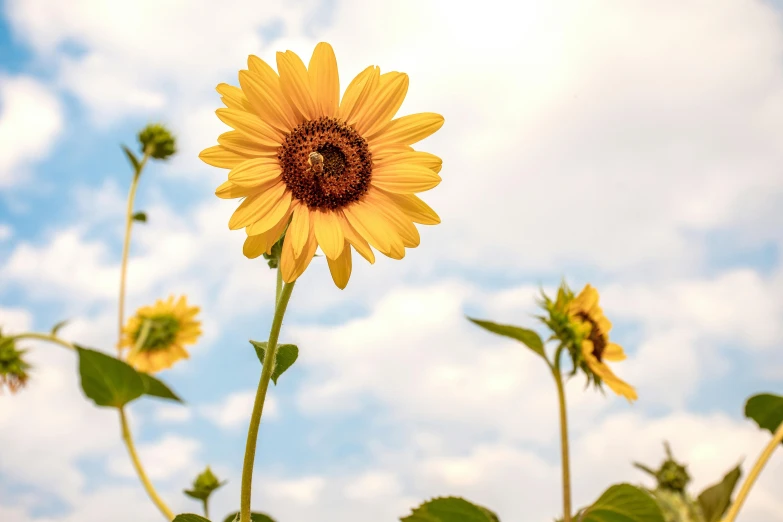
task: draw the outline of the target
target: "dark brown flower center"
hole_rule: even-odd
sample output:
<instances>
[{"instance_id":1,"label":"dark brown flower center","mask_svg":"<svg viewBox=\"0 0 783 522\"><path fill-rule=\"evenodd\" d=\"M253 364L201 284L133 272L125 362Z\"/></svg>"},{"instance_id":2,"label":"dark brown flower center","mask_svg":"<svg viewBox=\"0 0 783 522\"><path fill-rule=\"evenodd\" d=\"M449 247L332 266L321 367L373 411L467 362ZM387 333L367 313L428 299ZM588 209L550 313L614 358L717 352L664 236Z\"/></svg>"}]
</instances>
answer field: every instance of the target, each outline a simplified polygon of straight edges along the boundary
<instances>
[{"instance_id":1,"label":"dark brown flower center","mask_svg":"<svg viewBox=\"0 0 783 522\"><path fill-rule=\"evenodd\" d=\"M607 345L607 337L601 332L599 327L595 321L587 314L583 312L579 312L577 315L581 320L591 325L591 329L588 338L593 344L593 348L592 355L600 362L602 361L602 357Z\"/></svg>"},{"instance_id":2,"label":"dark brown flower center","mask_svg":"<svg viewBox=\"0 0 783 522\"><path fill-rule=\"evenodd\" d=\"M367 143L356 130L336 118L323 117L316 120L305 121L290 132L278 152L278 157L282 171L282 179L292 192L292 196L303 202L311 209L332 210L337 209L357 200L368 191L372 170L372 158Z\"/></svg>"}]
</instances>

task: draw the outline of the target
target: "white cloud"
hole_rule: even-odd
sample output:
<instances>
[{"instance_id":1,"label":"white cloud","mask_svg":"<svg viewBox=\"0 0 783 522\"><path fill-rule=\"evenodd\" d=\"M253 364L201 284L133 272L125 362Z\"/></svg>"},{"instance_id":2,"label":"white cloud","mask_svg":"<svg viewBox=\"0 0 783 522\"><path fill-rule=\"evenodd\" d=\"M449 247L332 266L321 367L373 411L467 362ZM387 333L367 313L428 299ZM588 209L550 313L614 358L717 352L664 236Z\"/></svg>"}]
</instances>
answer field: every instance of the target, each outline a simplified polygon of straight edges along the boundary
<instances>
[{"instance_id":1,"label":"white cloud","mask_svg":"<svg viewBox=\"0 0 783 522\"><path fill-rule=\"evenodd\" d=\"M189 421L192 417L192 409L178 405L160 405L155 408L154 415L155 420L162 423L183 423Z\"/></svg>"},{"instance_id":2,"label":"white cloud","mask_svg":"<svg viewBox=\"0 0 783 522\"><path fill-rule=\"evenodd\" d=\"M401 490L401 485L398 477L394 474L381 471L375 471L362 474L350 483L344 489L345 498L352 499L371 500L386 496L394 496L399 494Z\"/></svg>"},{"instance_id":3,"label":"white cloud","mask_svg":"<svg viewBox=\"0 0 783 522\"><path fill-rule=\"evenodd\" d=\"M62 110L58 99L48 88L35 79L26 76L10 77L0 75L0 151L0 189L22 181L27 181L24 168L29 164L44 158L63 128Z\"/></svg>"},{"instance_id":4,"label":"white cloud","mask_svg":"<svg viewBox=\"0 0 783 522\"><path fill-rule=\"evenodd\" d=\"M9 239L13 236L13 228L8 224L4 223L0 223L0 243Z\"/></svg>"},{"instance_id":5,"label":"white cloud","mask_svg":"<svg viewBox=\"0 0 783 522\"><path fill-rule=\"evenodd\" d=\"M234 429L246 425L250 416L253 406L256 390L250 390L245 392L234 392L225 397L220 403L210 405L206 405L201 408L202 414L221 428L228 429ZM274 397L267 396L264 405L263 418L267 420L275 418L279 412Z\"/></svg>"},{"instance_id":6,"label":"white cloud","mask_svg":"<svg viewBox=\"0 0 783 522\"><path fill-rule=\"evenodd\" d=\"M2 328L6 334L13 333L20 333L28 331L32 328L33 322L33 317L29 310L21 308L4 308L0 308L0 328Z\"/></svg>"},{"instance_id":7,"label":"white cloud","mask_svg":"<svg viewBox=\"0 0 783 522\"><path fill-rule=\"evenodd\" d=\"M313 476L289 480L279 480L265 484L268 490L270 495L278 498L296 502L300 504L312 504L317 501L325 486L325 479L321 477Z\"/></svg>"},{"instance_id":8,"label":"white cloud","mask_svg":"<svg viewBox=\"0 0 783 522\"><path fill-rule=\"evenodd\" d=\"M166 433L159 441L153 443L137 444L139 457L150 479L155 480L166 479L183 474L184 471L199 467L195 463L195 458L200 449L200 443L192 439ZM135 477L136 473L128 457L124 455L112 459L108 464L109 471L117 476L126 477Z\"/></svg>"}]
</instances>

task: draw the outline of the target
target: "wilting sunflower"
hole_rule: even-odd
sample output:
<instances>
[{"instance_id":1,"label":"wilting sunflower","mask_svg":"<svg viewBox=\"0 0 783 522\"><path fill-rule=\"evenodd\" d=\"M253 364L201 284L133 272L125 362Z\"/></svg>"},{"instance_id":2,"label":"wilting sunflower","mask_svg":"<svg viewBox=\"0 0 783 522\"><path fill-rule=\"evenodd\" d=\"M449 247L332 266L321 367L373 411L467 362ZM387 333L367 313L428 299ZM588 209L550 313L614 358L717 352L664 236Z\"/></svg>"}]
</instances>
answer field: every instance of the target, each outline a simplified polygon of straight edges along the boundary
<instances>
[{"instance_id":1,"label":"wilting sunflower","mask_svg":"<svg viewBox=\"0 0 783 522\"><path fill-rule=\"evenodd\" d=\"M634 388L616 376L604 361L623 361L626 357L622 347L614 343L609 342L609 332L612 326L610 321L605 317L598 303L599 297L598 291L589 284L569 303L569 314L573 320L589 326L589 332L581 343L582 355L586 372L599 383L604 382L616 393L632 401L638 398Z\"/></svg>"},{"instance_id":2,"label":"wilting sunflower","mask_svg":"<svg viewBox=\"0 0 783 522\"><path fill-rule=\"evenodd\" d=\"M158 299L154 305L140 308L123 329L123 337L119 346L130 349L125 360L139 371L154 372L169 368L178 360L190 357L184 346L195 343L201 334L200 321L194 320L199 311L199 307L189 307L184 296L175 301L173 295L165 301Z\"/></svg>"},{"instance_id":3,"label":"wilting sunflower","mask_svg":"<svg viewBox=\"0 0 783 522\"><path fill-rule=\"evenodd\" d=\"M390 258L402 259L406 248L416 247L421 239L414 224L439 224L438 215L414 194L434 188L440 181L441 158L415 150L410 146L439 130L444 117L433 113L420 113L393 119L408 90L408 75L397 72L380 73L378 66L367 67L347 87L341 101L337 64L331 45L319 42L307 67L295 53L289 51L277 53L277 71L256 56L248 57L248 70L239 71L239 88L221 83L217 88L227 108L216 110L219 118L235 130L219 135L218 145L202 151L200 158L210 165L230 169L228 180L215 191L219 198L244 198L228 223L231 230L245 228L247 235L243 250L250 259L267 252L285 232L280 267L284 281L292 282L305 271L319 245L326 258L335 284L344 289L351 275L351 246L371 264L375 259L371 246Z\"/></svg>"}]
</instances>

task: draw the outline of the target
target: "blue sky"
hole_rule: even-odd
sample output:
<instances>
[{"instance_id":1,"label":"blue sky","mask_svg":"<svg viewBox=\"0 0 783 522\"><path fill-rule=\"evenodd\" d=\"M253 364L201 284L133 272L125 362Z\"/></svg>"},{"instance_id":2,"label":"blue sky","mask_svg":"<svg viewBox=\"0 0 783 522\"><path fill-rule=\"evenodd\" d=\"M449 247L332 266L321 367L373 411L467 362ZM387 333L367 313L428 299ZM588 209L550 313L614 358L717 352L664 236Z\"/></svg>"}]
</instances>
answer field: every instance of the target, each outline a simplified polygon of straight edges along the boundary
<instances>
[{"instance_id":1,"label":"blue sky","mask_svg":"<svg viewBox=\"0 0 783 522\"><path fill-rule=\"evenodd\" d=\"M51 0L4 0L0 17L0 327L44 331L63 318L71 318L63 337L107 350L113 345L123 212L131 172L119 144L135 145L135 133L149 121L164 121L178 135L179 152L173 160L148 166L135 205L149 214L149 224L136 226L130 265L129 310L173 292L202 306L205 334L189 360L160 375L188 401L185 409L149 400L132 405L132 421L145 463L163 496L178 512L199 507L180 492L206 463L230 483L213 498L216 515L236 509L247 418L260 367L247 339L266 339L275 279L262 260L246 260L240 251L244 234L227 230L235 202L219 200L212 194L226 173L201 164L196 155L225 129L213 114L220 104L214 85L232 83L251 52L274 63L274 51L292 49L306 60L318 40L333 43L344 86L369 63L410 73L412 83L401 114L432 110L445 115L446 126L420 146L444 158L443 183L424 198L444 219L437 227L421 227L422 244L400 261L357 262L347 290L336 289L320 257L296 286L281 339L301 346L300 361L280 379L261 433L253 504L282 521L396 519L421 499L449 493L465 495L496 510L504 521L544 519L558 515L559 479L554 388L536 359L514 344L490 336L465 321L464 313L532 327L533 293L566 277L572 287L593 283L614 326L612 336L630 355L616 371L639 389L640 400L632 406L615 396L584 392L581 377L570 383L576 505L588 502L612 481L646 482L630 461L659 462L665 437L691 468L695 490L715 481L740 458L753 459L767 438L740 415L745 397L759 391L781 392L783 315L781 138L783 134L783 34L778 4L755 1L626 2L609 10L599 1L519 2L512 13L502 0L458 7L437 2L278 1L267 4L233 0L217 11L207 0L188 3L74 1L66 8ZM73 357L54 346L29 343L36 370L27 390L0 401L0 521L93 522L120 504L119 522L157 517L129 467L113 412L93 409L80 395ZM775 489L783 477L783 457L773 458L740 520L766 522L783 508Z\"/></svg>"}]
</instances>

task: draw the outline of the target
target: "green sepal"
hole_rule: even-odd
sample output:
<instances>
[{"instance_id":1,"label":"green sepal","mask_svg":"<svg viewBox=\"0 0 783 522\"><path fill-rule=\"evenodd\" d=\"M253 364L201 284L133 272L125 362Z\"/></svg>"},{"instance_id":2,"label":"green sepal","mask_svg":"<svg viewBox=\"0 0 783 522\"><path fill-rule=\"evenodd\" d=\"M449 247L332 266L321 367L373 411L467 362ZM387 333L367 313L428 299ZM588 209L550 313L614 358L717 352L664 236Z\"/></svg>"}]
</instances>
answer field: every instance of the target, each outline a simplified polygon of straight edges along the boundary
<instances>
[{"instance_id":1,"label":"green sepal","mask_svg":"<svg viewBox=\"0 0 783 522\"><path fill-rule=\"evenodd\" d=\"M698 497L698 502L701 507L704 518L704 522L719 522L727 510L731 503L731 496L741 476L741 470L739 465L726 474L720 482L705 489Z\"/></svg>"},{"instance_id":2,"label":"green sepal","mask_svg":"<svg viewBox=\"0 0 783 522\"><path fill-rule=\"evenodd\" d=\"M761 429L765 429L774 434L777 430L783 420L783 397L772 394L757 394L748 399L745 406L745 416L755 421Z\"/></svg>"},{"instance_id":3,"label":"green sepal","mask_svg":"<svg viewBox=\"0 0 783 522\"><path fill-rule=\"evenodd\" d=\"M499 522L499 519L495 513L486 508L459 497L440 497L428 501L413 509L411 514L403 518L400 518L401 522Z\"/></svg>"},{"instance_id":4,"label":"green sepal","mask_svg":"<svg viewBox=\"0 0 783 522\"><path fill-rule=\"evenodd\" d=\"M277 351L275 355L275 364L271 378L276 385L278 378L289 368L294 364L298 357L299 350L297 346L292 344L282 344L277 346ZM249 340L255 349L259 361L263 364L268 343Z\"/></svg>"},{"instance_id":5,"label":"green sepal","mask_svg":"<svg viewBox=\"0 0 783 522\"><path fill-rule=\"evenodd\" d=\"M521 342L542 358L546 359L546 354L544 348L544 344L539 335L535 331L515 326L500 324L488 321L475 319L470 317L466 317L473 323L495 334L511 338Z\"/></svg>"},{"instance_id":6,"label":"green sepal","mask_svg":"<svg viewBox=\"0 0 783 522\"><path fill-rule=\"evenodd\" d=\"M610 487L590 506L582 510L578 517L578 522L664 522L664 518L660 508L652 496L641 489L629 484L618 484Z\"/></svg>"}]
</instances>

